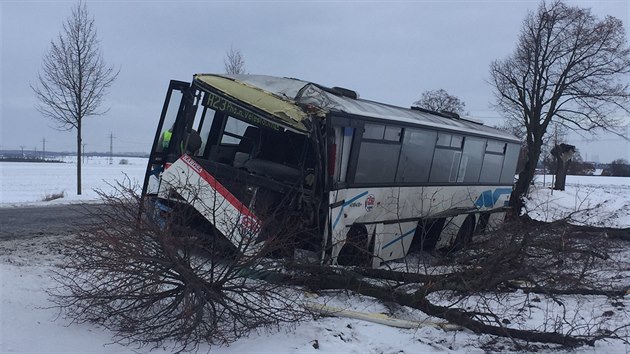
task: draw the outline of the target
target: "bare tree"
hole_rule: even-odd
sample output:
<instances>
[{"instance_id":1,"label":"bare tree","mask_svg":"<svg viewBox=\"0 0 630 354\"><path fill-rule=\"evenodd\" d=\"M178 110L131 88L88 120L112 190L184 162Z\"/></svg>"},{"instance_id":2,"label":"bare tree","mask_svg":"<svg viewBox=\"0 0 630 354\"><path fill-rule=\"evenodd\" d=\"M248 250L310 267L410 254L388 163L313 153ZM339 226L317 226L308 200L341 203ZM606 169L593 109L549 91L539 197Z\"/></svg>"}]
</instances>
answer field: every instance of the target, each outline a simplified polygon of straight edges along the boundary
<instances>
[{"instance_id":1,"label":"bare tree","mask_svg":"<svg viewBox=\"0 0 630 354\"><path fill-rule=\"evenodd\" d=\"M113 331L117 342L159 346L171 343L174 352L193 351L202 343L226 345L256 329L276 329L283 323L291 326L309 314L300 307L301 290L272 282L283 262L279 257L283 250L291 249L295 224L270 217L288 206L284 204L264 215L272 221L259 225L253 222L245 223L246 214L228 215L220 213L221 203L216 201L215 191L190 184L186 196L189 203L214 195L204 207L204 213L230 229L223 236L196 211L181 206L160 204L160 208L137 194L139 187L127 181L118 184L113 194L100 193L104 206L101 210L86 213L96 223L79 232L76 238L65 243L67 262L53 273L60 286L49 291L53 300L71 321L97 323ZM252 234L259 229L266 241L259 247L259 239ZM142 204L144 213L139 219L138 212Z\"/></svg>"},{"instance_id":2,"label":"bare tree","mask_svg":"<svg viewBox=\"0 0 630 354\"><path fill-rule=\"evenodd\" d=\"M85 3L79 2L63 25L63 29L56 40L51 41L50 51L43 58L42 70L38 75L37 83L31 86L39 102L36 107L41 114L54 120L58 125L59 130L77 131L77 194L81 195L82 123L84 117L104 114L108 111L100 109L105 94L116 78L119 72L105 64L96 31L94 20L89 14Z\"/></svg>"},{"instance_id":3,"label":"bare tree","mask_svg":"<svg viewBox=\"0 0 630 354\"><path fill-rule=\"evenodd\" d=\"M461 115L465 114L465 103L457 97L449 94L448 92L443 89L431 90L423 92L420 99L413 104L423 108L424 108L439 112L453 112Z\"/></svg>"},{"instance_id":4,"label":"bare tree","mask_svg":"<svg viewBox=\"0 0 630 354\"><path fill-rule=\"evenodd\" d=\"M590 10L569 6L561 1L541 2L536 11L530 12L525 19L515 52L506 59L494 61L490 67L491 83L494 87L497 107L510 119L524 127L527 155L525 166L519 175L511 201L518 211L522 206L522 199L532 181L545 136L551 123L557 122L574 130L595 131L599 128L615 132L621 123L614 113L619 111L630 112L630 89L628 77L630 70L630 49L627 45L624 28L620 20L609 16L601 20L592 15Z\"/></svg>"},{"instance_id":5,"label":"bare tree","mask_svg":"<svg viewBox=\"0 0 630 354\"><path fill-rule=\"evenodd\" d=\"M243 56L240 50L230 47L230 50L226 54L224 61L225 72L228 74L245 74L245 61Z\"/></svg>"}]
</instances>

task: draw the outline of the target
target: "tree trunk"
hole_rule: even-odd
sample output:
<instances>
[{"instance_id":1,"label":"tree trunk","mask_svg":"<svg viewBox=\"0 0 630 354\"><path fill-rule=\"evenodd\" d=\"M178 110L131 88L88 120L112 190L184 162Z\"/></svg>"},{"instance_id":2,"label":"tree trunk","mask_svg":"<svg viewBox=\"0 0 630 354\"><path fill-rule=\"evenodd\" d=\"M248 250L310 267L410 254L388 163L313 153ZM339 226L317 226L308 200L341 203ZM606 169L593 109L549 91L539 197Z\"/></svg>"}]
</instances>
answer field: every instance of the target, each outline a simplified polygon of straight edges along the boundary
<instances>
[{"instance_id":1,"label":"tree trunk","mask_svg":"<svg viewBox=\"0 0 630 354\"><path fill-rule=\"evenodd\" d=\"M572 158L575 153L575 146L567 144L561 143L556 145L551 151L552 155L553 155L556 162L556 172L555 170L556 181L554 185L554 190L565 190L566 177L568 169L568 161Z\"/></svg>"},{"instance_id":2,"label":"tree trunk","mask_svg":"<svg viewBox=\"0 0 630 354\"><path fill-rule=\"evenodd\" d=\"M81 172L82 160L81 162L82 156L82 150L81 127L81 121L79 118L77 126L77 195L81 195L82 191L81 184Z\"/></svg>"},{"instance_id":3,"label":"tree trunk","mask_svg":"<svg viewBox=\"0 0 630 354\"><path fill-rule=\"evenodd\" d=\"M523 205L523 197L527 194L529 187L533 181L540 154L542 143L542 141L534 141L533 143L528 145L526 156L526 161L523 170L519 173L518 178L510 198L510 206L512 207L514 215L519 216Z\"/></svg>"},{"instance_id":4,"label":"tree trunk","mask_svg":"<svg viewBox=\"0 0 630 354\"><path fill-rule=\"evenodd\" d=\"M558 190L563 191L565 190L566 179L567 173L567 168L568 164L561 158L556 158L556 164L555 179L554 190Z\"/></svg>"}]
</instances>

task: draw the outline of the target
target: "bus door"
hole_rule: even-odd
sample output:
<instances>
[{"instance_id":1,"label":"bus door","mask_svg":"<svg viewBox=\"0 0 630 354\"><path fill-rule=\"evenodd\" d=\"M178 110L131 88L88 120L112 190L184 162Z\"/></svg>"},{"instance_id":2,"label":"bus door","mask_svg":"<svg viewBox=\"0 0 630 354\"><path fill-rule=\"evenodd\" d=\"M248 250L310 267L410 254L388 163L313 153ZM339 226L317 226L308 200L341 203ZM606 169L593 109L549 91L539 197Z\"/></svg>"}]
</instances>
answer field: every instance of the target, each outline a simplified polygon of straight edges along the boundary
<instances>
[{"instance_id":1,"label":"bus door","mask_svg":"<svg viewBox=\"0 0 630 354\"><path fill-rule=\"evenodd\" d=\"M171 80L169 86L154 139L151 151L143 185L142 196L151 195L156 195L158 190L160 173L180 156L182 152L180 147L187 128L187 121L188 111L192 109L193 94L190 83L181 81Z\"/></svg>"}]
</instances>

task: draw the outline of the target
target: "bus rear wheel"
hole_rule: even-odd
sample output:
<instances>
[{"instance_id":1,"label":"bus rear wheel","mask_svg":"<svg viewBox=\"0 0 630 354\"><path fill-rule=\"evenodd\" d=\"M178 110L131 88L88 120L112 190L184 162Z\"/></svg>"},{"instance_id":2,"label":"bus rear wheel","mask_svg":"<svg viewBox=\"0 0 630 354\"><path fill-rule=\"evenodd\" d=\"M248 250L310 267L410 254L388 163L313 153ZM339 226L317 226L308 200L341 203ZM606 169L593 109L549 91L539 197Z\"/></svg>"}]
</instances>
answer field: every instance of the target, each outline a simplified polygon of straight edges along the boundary
<instances>
[{"instance_id":1,"label":"bus rear wheel","mask_svg":"<svg viewBox=\"0 0 630 354\"><path fill-rule=\"evenodd\" d=\"M463 249L471 243L473 235L475 226L475 215L469 215L462 224L450 249L451 251L455 251Z\"/></svg>"}]
</instances>

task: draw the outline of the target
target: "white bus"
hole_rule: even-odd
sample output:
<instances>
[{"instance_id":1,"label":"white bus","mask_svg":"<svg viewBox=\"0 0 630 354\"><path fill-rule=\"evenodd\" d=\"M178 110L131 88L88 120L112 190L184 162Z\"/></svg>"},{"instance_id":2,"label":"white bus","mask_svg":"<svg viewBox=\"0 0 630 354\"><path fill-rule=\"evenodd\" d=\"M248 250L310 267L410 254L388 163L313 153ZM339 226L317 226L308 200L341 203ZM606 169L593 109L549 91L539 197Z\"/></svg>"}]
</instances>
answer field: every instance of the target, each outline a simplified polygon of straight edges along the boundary
<instances>
[{"instance_id":1,"label":"white bus","mask_svg":"<svg viewBox=\"0 0 630 354\"><path fill-rule=\"evenodd\" d=\"M449 113L428 111L417 107L404 108L362 99L353 91L335 87L331 88L298 79L255 75L196 74L191 82L171 81L156 133L143 188L143 197L165 212L185 208L193 210L212 236L225 238L247 253L260 248L271 235L287 238L287 243L316 253L321 261L330 264L351 264L377 267L383 262L404 257L414 248L454 249L468 243L475 232L483 231L493 220L501 220L509 201L520 147L519 140L507 133Z\"/></svg>"}]
</instances>

